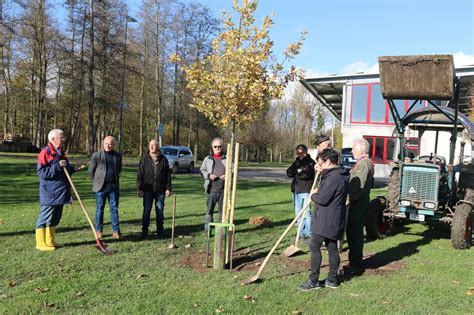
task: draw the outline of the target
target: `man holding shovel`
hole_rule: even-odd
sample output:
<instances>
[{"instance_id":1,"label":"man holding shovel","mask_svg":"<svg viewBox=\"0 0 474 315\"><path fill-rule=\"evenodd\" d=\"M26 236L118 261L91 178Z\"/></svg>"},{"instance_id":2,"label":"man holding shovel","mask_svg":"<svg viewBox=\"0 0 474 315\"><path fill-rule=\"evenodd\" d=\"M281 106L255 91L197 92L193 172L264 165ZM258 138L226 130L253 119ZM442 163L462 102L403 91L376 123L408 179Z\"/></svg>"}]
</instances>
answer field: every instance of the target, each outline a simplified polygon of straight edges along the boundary
<instances>
[{"instance_id":1,"label":"man holding shovel","mask_svg":"<svg viewBox=\"0 0 474 315\"><path fill-rule=\"evenodd\" d=\"M70 189L67 178L63 170L65 166L71 175L75 170L69 163L62 146L64 139L64 134L62 130L58 129L53 129L48 134L48 145L42 149L38 156L37 173L40 178L40 210L36 225L36 249L43 251L51 251L61 246L55 242L56 227L59 223L61 219L64 204L71 203L71 196Z\"/></svg>"},{"instance_id":2,"label":"man holding shovel","mask_svg":"<svg viewBox=\"0 0 474 315\"><path fill-rule=\"evenodd\" d=\"M311 273L308 280L298 288L302 291L307 291L323 287L319 282L320 267L322 262L321 249L323 242L328 250L330 268L324 287L337 288L338 284L336 278L340 262L339 252L337 246L337 240L341 239L344 231L346 206L345 205L348 189L349 172L338 165L339 155L335 150L329 148L320 152L317 159L321 171L321 182L318 190L311 191L311 200L316 203L315 212L311 224L311 241L310 245L311 261Z\"/></svg>"},{"instance_id":3,"label":"man holding shovel","mask_svg":"<svg viewBox=\"0 0 474 315\"><path fill-rule=\"evenodd\" d=\"M306 202L309 198L311 187L315 177L315 162L308 153L307 147L303 144L299 144L296 148L296 152L297 156L296 159L286 172L288 177L292 178L291 191L293 194L295 216L302 210ZM311 217L310 206L302 219L301 230L300 232L302 236L303 240L308 240L311 236L310 223L311 225Z\"/></svg>"}]
</instances>

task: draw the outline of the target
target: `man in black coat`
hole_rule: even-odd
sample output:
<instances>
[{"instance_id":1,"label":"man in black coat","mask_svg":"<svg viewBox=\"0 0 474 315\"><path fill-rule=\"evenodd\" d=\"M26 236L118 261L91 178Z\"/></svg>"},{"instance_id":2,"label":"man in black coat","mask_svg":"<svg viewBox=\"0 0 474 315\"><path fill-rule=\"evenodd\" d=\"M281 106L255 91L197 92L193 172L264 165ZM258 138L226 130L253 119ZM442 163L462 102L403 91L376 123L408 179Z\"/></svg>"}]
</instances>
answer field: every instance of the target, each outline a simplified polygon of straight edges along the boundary
<instances>
[{"instance_id":1,"label":"man in black coat","mask_svg":"<svg viewBox=\"0 0 474 315\"><path fill-rule=\"evenodd\" d=\"M296 152L297 156L295 161L293 163L287 170L287 176L292 178L291 191L293 194L294 207L295 215L298 215L308 201L311 187L315 177L315 162L308 153L307 147L303 144L299 144L296 148ZM303 223L301 226L301 235L303 239L309 239L311 235L311 230L310 226L311 222L311 217L310 206L302 219ZM300 224L298 219L298 226Z\"/></svg>"},{"instance_id":2,"label":"man in black coat","mask_svg":"<svg viewBox=\"0 0 474 315\"><path fill-rule=\"evenodd\" d=\"M140 238L143 239L148 236L151 209L154 201L156 214L157 236L159 237L164 236L164 215L165 197L169 197L172 189L171 176L171 170L167 158L161 152L157 140L151 140L149 144L149 152L142 157L138 168L136 184L139 197L143 198L142 232Z\"/></svg>"},{"instance_id":3,"label":"man in black coat","mask_svg":"<svg viewBox=\"0 0 474 315\"><path fill-rule=\"evenodd\" d=\"M305 291L320 288L319 279L320 267L322 259L320 249L323 242L328 250L330 270L324 285L326 287L333 288L337 288L338 284L336 278L339 267L340 259L336 241L342 239L345 223L346 201L348 190L348 183L349 175L348 171L338 165L339 155L335 150L329 148L322 151L318 156L317 161L321 170L322 170L320 188L311 192L311 198L316 204L315 212L311 224L311 241L310 245L311 259L311 273L308 281L302 284L298 289Z\"/></svg>"}]
</instances>

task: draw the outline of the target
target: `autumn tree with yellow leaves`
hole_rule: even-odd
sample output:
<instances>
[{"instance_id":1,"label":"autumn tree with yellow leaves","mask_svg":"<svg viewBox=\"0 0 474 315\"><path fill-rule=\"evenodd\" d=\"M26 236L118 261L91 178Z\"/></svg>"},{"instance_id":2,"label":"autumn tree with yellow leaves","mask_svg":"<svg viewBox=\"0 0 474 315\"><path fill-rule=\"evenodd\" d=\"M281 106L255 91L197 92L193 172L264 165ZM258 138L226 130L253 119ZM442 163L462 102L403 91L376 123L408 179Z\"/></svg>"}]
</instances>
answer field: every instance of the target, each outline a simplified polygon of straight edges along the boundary
<instances>
[{"instance_id":1,"label":"autumn tree with yellow leaves","mask_svg":"<svg viewBox=\"0 0 474 315\"><path fill-rule=\"evenodd\" d=\"M285 70L284 63L298 55L307 32L302 33L299 40L289 45L283 55L281 63L272 52L274 44L269 35L269 31L273 24L271 15L265 17L261 26L256 27L254 15L258 2L254 0L243 0L241 4L234 0L233 9L239 14L236 14L238 21L234 22L231 14L223 11L224 29L212 42L213 52L202 60L188 67L184 66L188 88L192 94L192 100L191 105L206 116L216 126L230 128L232 133L231 143L234 142L236 128L256 118L258 113L263 110L266 103L270 100L280 98L285 87L300 76L301 72L292 66Z\"/></svg>"}]
</instances>

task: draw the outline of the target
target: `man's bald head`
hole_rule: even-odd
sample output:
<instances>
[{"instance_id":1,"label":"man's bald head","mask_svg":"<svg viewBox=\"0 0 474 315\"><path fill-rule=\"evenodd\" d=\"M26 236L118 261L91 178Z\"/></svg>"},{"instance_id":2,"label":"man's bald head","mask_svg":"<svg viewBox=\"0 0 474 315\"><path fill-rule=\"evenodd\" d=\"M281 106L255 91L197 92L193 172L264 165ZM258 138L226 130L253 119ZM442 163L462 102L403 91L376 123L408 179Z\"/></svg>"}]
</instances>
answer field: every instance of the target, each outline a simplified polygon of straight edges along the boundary
<instances>
[{"instance_id":1,"label":"man's bald head","mask_svg":"<svg viewBox=\"0 0 474 315\"><path fill-rule=\"evenodd\" d=\"M103 147L106 152L110 152L113 151L115 143L115 141L114 137L110 136L106 136L103 141Z\"/></svg>"}]
</instances>

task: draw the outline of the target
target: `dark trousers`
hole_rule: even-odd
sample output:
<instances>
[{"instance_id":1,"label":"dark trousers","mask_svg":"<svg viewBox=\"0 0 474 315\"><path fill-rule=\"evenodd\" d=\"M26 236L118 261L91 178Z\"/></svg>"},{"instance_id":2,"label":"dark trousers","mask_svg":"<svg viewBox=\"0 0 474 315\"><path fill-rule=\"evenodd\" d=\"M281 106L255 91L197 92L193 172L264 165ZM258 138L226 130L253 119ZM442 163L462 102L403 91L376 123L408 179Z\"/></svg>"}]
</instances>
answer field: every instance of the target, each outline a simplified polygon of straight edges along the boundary
<instances>
[{"instance_id":1,"label":"dark trousers","mask_svg":"<svg viewBox=\"0 0 474 315\"><path fill-rule=\"evenodd\" d=\"M347 240L349 251L348 256L351 267L358 269L363 269L363 257L364 235L364 231L365 219L367 212L368 201L366 206L364 202L351 207L349 211L346 231L347 235Z\"/></svg>"},{"instance_id":2,"label":"dark trousers","mask_svg":"<svg viewBox=\"0 0 474 315\"><path fill-rule=\"evenodd\" d=\"M324 243L328 251L329 257L329 272L327 277L328 281L332 282L336 282L338 278L336 278L339 267L340 262L340 258L337 246L337 240L330 239L322 236L312 232L311 238L311 242L309 246L310 250L311 258L311 272L310 277L311 281L316 282L319 280L320 269L322 260L321 249L322 244Z\"/></svg>"},{"instance_id":3,"label":"dark trousers","mask_svg":"<svg viewBox=\"0 0 474 315\"><path fill-rule=\"evenodd\" d=\"M211 191L208 195L207 202L207 210L205 216L205 221L204 228L206 232L208 229L208 224L212 222L213 222L213 216L215 207L218 202L218 222L222 222L223 196L223 191L215 192Z\"/></svg>"},{"instance_id":4,"label":"dark trousers","mask_svg":"<svg viewBox=\"0 0 474 315\"><path fill-rule=\"evenodd\" d=\"M144 192L143 203L142 228L142 232L146 234L148 232L150 221L150 216L153 203L155 203L156 223L157 229L157 233L162 233L164 230L163 221L164 223L164 213L165 193L161 192L148 192Z\"/></svg>"}]
</instances>

